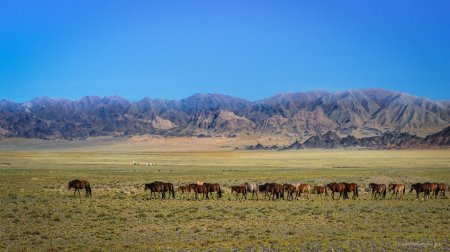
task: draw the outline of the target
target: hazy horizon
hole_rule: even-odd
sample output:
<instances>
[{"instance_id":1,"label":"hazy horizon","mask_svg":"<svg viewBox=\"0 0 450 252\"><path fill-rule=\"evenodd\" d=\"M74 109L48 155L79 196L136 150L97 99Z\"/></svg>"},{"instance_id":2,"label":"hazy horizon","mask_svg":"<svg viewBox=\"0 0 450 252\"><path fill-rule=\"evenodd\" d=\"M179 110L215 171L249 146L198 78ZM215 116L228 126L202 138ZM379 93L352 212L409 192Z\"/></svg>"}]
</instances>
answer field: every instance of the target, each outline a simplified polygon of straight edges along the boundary
<instances>
[{"instance_id":1,"label":"hazy horizon","mask_svg":"<svg viewBox=\"0 0 450 252\"><path fill-rule=\"evenodd\" d=\"M119 94L107 95L97 95L95 94L72 98L64 97L54 97L45 95L41 96L37 96L32 98L28 100L20 101L0 97L0 101L3 100L10 101L16 103L23 103L31 101L38 98L48 98L57 100L59 99L73 101L78 101L86 97L98 97L102 98L111 97L119 97L127 100L131 102L137 102L147 98L153 99L166 100L173 100L175 101L185 99L197 95L219 95L242 99L251 102L255 102L259 101L276 96L281 95L286 95L291 94L302 93L323 92L331 94L337 94L341 93L354 91L373 90L381 90L388 91L396 93L400 93L417 97L424 98L436 101L449 101L449 98L445 99L433 99L429 97L424 96L410 93L398 90L387 89L379 88L365 88L363 89L352 89L332 91L328 90L321 89L302 91L287 92L283 92L275 93L266 97L262 97L261 99L254 100L243 97L235 96L227 94L219 93L205 93L195 92L190 95L176 99L171 99L163 97L156 97L143 95L143 96L135 99L131 99L123 96Z\"/></svg>"}]
</instances>

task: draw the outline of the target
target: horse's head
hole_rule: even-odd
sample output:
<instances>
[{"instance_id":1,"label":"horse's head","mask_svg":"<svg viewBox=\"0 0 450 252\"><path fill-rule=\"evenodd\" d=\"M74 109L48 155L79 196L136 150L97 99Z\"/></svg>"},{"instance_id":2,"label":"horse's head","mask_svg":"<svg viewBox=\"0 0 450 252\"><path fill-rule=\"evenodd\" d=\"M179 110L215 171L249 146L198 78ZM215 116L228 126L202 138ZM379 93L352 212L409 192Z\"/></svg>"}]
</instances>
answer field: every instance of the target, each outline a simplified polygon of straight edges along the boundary
<instances>
[{"instance_id":1,"label":"horse's head","mask_svg":"<svg viewBox=\"0 0 450 252\"><path fill-rule=\"evenodd\" d=\"M410 193L414 191L412 190L416 190L417 192L419 185L419 183L415 184L412 184L411 186Z\"/></svg>"},{"instance_id":2,"label":"horse's head","mask_svg":"<svg viewBox=\"0 0 450 252\"><path fill-rule=\"evenodd\" d=\"M75 188L75 184L74 181L70 181L68 184L68 190L71 190L69 189Z\"/></svg>"},{"instance_id":3,"label":"horse's head","mask_svg":"<svg viewBox=\"0 0 450 252\"><path fill-rule=\"evenodd\" d=\"M150 189L150 184L145 184L144 187L144 191L147 191L145 190Z\"/></svg>"},{"instance_id":4,"label":"horse's head","mask_svg":"<svg viewBox=\"0 0 450 252\"><path fill-rule=\"evenodd\" d=\"M393 184L389 184L388 189L389 191L394 190L395 185Z\"/></svg>"}]
</instances>

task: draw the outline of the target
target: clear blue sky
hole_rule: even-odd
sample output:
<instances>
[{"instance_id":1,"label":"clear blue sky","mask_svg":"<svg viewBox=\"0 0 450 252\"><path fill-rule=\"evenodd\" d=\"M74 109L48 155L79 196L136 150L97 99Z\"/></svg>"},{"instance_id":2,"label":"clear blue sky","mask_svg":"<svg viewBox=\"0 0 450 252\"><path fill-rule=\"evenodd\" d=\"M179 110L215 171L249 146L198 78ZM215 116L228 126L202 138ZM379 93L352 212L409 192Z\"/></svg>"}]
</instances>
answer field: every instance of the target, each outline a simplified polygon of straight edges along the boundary
<instances>
[{"instance_id":1,"label":"clear blue sky","mask_svg":"<svg viewBox=\"0 0 450 252\"><path fill-rule=\"evenodd\" d=\"M14 0L10 1L0 0L0 99L26 101L38 96L59 97L77 99L87 95L119 95L132 100L138 100L144 97L178 99L197 93L221 93L256 100L279 93L319 89L333 91L364 88L386 88L437 99L450 99L450 1L383 1L347 0L317 1L246 1L240 0L214 1L149 1L40 0Z\"/></svg>"}]
</instances>

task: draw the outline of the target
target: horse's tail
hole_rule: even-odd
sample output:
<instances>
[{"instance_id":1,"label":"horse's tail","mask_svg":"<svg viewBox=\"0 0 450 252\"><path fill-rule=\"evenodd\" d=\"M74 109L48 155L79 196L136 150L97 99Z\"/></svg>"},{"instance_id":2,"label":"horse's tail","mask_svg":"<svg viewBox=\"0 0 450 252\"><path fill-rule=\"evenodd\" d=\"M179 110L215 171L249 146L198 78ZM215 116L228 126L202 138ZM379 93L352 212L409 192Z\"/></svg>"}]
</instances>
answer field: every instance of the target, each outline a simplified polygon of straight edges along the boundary
<instances>
[{"instance_id":1,"label":"horse's tail","mask_svg":"<svg viewBox=\"0 0 450 252\"><path fill-rule=\"evenodd\" d=\"M86 191L86 195L91 197L92 195L91 187L90 186L89 182L86 182L85 185Z\"/></svg>"},{"instance_id":2,"label":"horse's tail","mask_svg":"<svg viewBox=\"0 0 450 252\"><path fill-rule=\"evenodd\" d=\"M404 186L403 189L403 195L404 195L406 190L406 186Z\"/></svg>"},{"instance_id":3,"label":"horse's tail","mask_svg":"<svg viewBox=\"0 0 450 252\"><path fill-rule=\"evenodd\" d=\"M387 190L385 187L383 194L383 198L387 197L386 196Z\"/></svg>"},{"instance_id":4,"label":"horse's tail","mask_svg":"<svg viewBox=\"0 0 450 252\"><path fill-rule=\"evenodd\" d=\"M219 186L218 190L217 194L218 192L218 197L221 198L222 198L222 191L220 185Z\"/></svg>"}]
</instances>

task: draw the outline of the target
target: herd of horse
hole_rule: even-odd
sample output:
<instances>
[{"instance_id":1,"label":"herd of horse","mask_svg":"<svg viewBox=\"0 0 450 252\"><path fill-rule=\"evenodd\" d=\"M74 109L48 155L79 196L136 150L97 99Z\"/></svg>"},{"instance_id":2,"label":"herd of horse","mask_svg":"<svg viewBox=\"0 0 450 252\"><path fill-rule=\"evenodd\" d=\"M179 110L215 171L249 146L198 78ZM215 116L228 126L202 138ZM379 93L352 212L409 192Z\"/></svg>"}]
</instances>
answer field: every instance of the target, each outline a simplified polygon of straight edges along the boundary
<instances>
[{"instance_id":1,"label":"herd of horse","mask_svg":"<svg viewBox=\"0 0 450 252\"><path fill-rule=\"evenodd\" d=\"M278 200L277 199L297 200L303 196L309 199L309 194L314 193L318 196L324 195L325 198L331 193L332 200L335 200L335 193L340 195L338 199L350 199L349 194L352 193L352 199L356 199L359 195L358 193L359 189L357 183L347 183L343 182L339 183L334 182L323 186L318 185L313 187L308 184L289 184L267 183L259 185L255 183L246 182L242 185L231 186L231 194L234 195L236 200L246 200L248 193L252 195L252 199L259 200L259 194L264 194L264 199ZM183 199L195 197L195 199L208 199L213 197L215 193L217 199L222 198L224 192L218 183L206 183L198 181L194 183L177 187L176 191L181 194ZM406 192L406 188L405 184L390 184L387 186L383 184L369 183L369 190L372 194L371 200L385 199L388 192L392 192L391 198L402 199ZM416 191L416 199L419 199L420 193L424 193L424 200L434 196L436 199L440 193L443 198L447 187L450 193L450 188L443 183L427 183L416 183L411 185L410 193ZM160 195L161 199L171 198L175 199L175 186L171 183L166 183L158 181L153 181L155 182L144 184L144 191L150 190L150 199L157 199ZM76 196L76 191L81 198L80 190L85 189L87 198L92 196L91 188L89 182L85 180L76 179L69 182L68 189L74 189L74 196Z\"/></svg>"}]
</instances>

